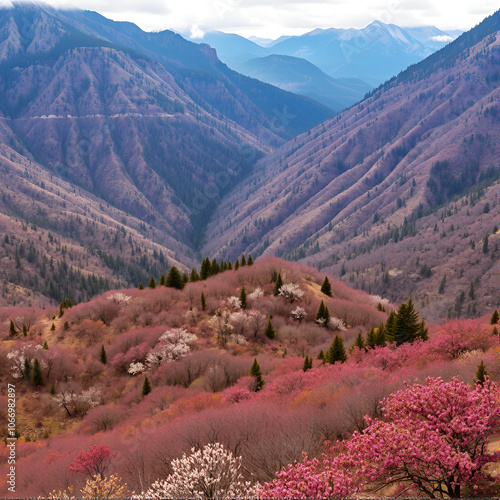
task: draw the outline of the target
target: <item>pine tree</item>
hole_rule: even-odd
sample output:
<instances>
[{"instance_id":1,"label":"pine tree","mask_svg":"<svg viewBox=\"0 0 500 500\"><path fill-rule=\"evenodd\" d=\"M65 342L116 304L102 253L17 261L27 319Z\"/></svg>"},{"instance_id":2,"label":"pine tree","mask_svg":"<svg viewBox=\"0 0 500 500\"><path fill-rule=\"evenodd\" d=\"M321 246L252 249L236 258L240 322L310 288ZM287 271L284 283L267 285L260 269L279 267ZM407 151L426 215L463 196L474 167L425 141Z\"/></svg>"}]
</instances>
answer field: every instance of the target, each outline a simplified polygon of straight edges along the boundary
<instances>
[{"instance_id":1,"label":"pine tree","mask_svg":"<svg viewBox=\"0 0 500 500\"><path fill-rule=\"evenodd\" d=\"M255 392L256 390L256 392L260 390L263 386L265 383L263 379L262 378L262 372L259 364L258 363L256 358L254 358L254 361L249 371L249 375L255 378L256 384Z\"/></svg>"},{"instance_id":2,"label":"pine tree","mask_svg":"<svg viewBox=\"0 0 500 500\"><path fill-rule=\"evenodd\" d=\"M157 288L156 287L156 282L153 276L151 276L151 278L148 284L148 288L153 289Z\"/></svg>"},{"instance_id":3,"label":"pine tree","mask_svg":"<svg viewBox=\"0 0 500 500\"><path fill-rule=\"evenodd\" d=\"M382 325L374 332L374 337L376 347L377 346L385 346L386 344L385 330L382 323Z\"/></svg>"},{"instance_id":4,"label":"pine tree","mask_svg":"<svg viewBox=\"0 0 500 500\"><path fill-rule=\"evenodd\" d=\"M372 328L368 331L367 338L367 339L366 343L367 347L373 348L377 345L376 342L376 337L375 330L376 329Z\"/></svg>"},{"instance_id":5,"label":"pine tree","mask_svg":"<svg viewBox=\"0 0 500 500\"><path fill-rule=\"evenodd\" d=\"M275 331L271 321L271 317L269 317L267 326L265 331L265 335L270 339L274 339L275 335Z\"/></svg>"},{"instance_id":6,"label":"pine tree","mask_svg":"<svg viewBox=\"0 0 500 500\"><path fill-rule=\"evenodd\" d=\"M490 324L498 324L500 319L500 314L499 316L498 310L495 310L492 315L491 319L490 320Z\"/></svg>"},{"instance_id":7,"label":"pine tree","mask_svg":"<svg viewBox=\"0 0 500 500\"><path fill-rule=\"evenodd\" d=\"M481 362L478 366L475 376L475 382L478 384L483 385L485 381L488 374L484 361L481 361Z\"/></svg>"},{"instance_id":8,"label":"pine tree","mask_svg":"<svg viewBox=\"0 0 500 500\"><path fill-rule=\"evenodd\" d=\"M393 338L397 343L399 345L406 342L412 342L420 337L425 341L428 337L428 331L424 319L419 324L418 320L419 314L415 311L412 298L410 297L407 303L401 304L397 312L391 319L392 313L390 315L386 324L386 337Z\"/></svg>"},{"instance_id":9,"label":"pine tree","mask_svg":"<svg viewBox=\"0 0 500 500\"><path fill-rule=\"evenodd\" d=\"M187 273L183 273L182 276L182 281L184 287L189 281L189 277Z\"/></svg>"},{"instance_id":10,"label":"pine tree","mask_svg":"<svg viewBox=\"0 0 500 500\"><path fill-rule=\"evenodd\" d=\"M325 356L325 362L332 364L338 361L345 362L347 359L345 348L342 340L340 336L337 334L331 346L327 352Z\"/></svg>"},{"instance_id":11,"label":"pine tree","mask_svg":"<svg viewBox=\"0 0 500 500\"><path fill-rule=\"evenodd\" d=\"M24 323L23 325L23 329L22 327L23 333L24 334L22 335L27 336L28 330L26 325Z\"/></svg>"},{"instance_id":12,"label":"pine tree","mask_svg":"<svg viewBox=\"0 0 500 500\"><path fill-rule=\"evenodd\" d=\"M278 296L280 288L283 286L283 282L282 280L281 273L278 273L277 277L275 281L275 285L273 290L273 294L274 296Z\"/></svg>"},{"instance_id":13,"label":"pine tree","mask_svg":"<svg viewBox=\"0 0 500 500\"><path fill-rule=\"evenodd\" d=\"M99 359L100 357L100 361L103 365L107 364L107 354L105 350L104 345L101 346L100 354Z\"/></svg>"},{"instance_id":14,"label":"pine tree","mask_svg":"<svg viewBox=\"0 0 500 500\"><path fill-rule=\"evenodd\" d=\"M248 257L247 264L247 266L252 266L254 263L253 259L251 255L251 253Z\"/></svg>"},{"instance_id":15,"label":"pine tree","mask_svg":"<svg viewBox=\"0 0 500 500\"><path fill-rule=\"evenodd\" d=\"M234 270L238 271L237 270L239 269L240 265L239 260L237 259L234 266Z\"/></svg>"},{"instance_id":16,"label":"pine tree","mask_svg":"<svg viewBox=\"0 0 500 500\"><path fill-rule=\"evenodd\" d=\"M166 279L164 274L161 274L160 279L160 286L165 286L165 281Z\"/></svg>"},{"instance_id":17,"label":"pine tree","mask_svg":"<svg viewBox=\"0 0 500 500\"><path fill-rule=\"evenodd\" d=\"M324 361L325 357L323 350L320 350L320 351L317 356L317 359L320 360Z\"/></svg>"},{"instance_id":18,"label":"pine tree","mask_svg":"<svg viewBox=\"0 0 500 500\"><path fill-rule=\"evenodd\" d=\"M44 384L43 376L42 374L42 370L39 361L35 358L34 362L33 373L33 382L35 386L40 386Z\"/></svg>"},{"instance_id":19,"label":"pine tree","mask_svg":"<svg viewBox=\"0 0 500 500\"><path fill-rule=\"evenodd\" d=\"M50 330L53 331L55 331L56 328L54 323L52 323Z\"/></svg>"},{"instance_id":20,"label":"pine tree","mask_svg":"<svg viewBox=\"0 0 500 500\"><path fill-rule=\"evenodd\" d=\"M495 335L499 335L499 332L497 327L495 326L493 329L492 334Z\"/></svg>"},{"instance_id":21,"label":"pine tree","mask_svg":"<svg viewBox=\"0 0 500 500\"><path fill-rule=\"evenodd\" d=\"M202 280L206 280L210 275L211 266L208 257L206 257L202 262L200 270L200 279Z\"/></svg>"},{"instance_id":22,"label":"pine tree","mask_svg":"<svg viewBox=\"0 0 500 500\"><path fill-rule=\"evenodd\" d=\"M422 319L417 337L424 341L425 341L429 340L428 333L428 329L427 327L424 319Z\"/></svg>"},{"instance_id":23,"label":"pine tree","mask_svg":"<svg viewBox=\"0 0 500 500\"><path fill-rule=\"evenodd\" d=\"M239 299L241 303L241 307L242 309L246 309L247 308L247 304L245 287L243 286L242 286Z\"/></svg>"},{"instance_id":24,"label":"pine tree","mask_svg":"<svg viewBox=\"0 0 500 500\"><path fill-rule=\"evenodd\" d=\"M27 380L29 380L31 376L31 365L29 360L27 359L29 358L25 358L24 363L24 378Z\"/></svg>"},{"instance_id":25,"label":"pine tree","mask_svg":"<svg viewBox=\"0 0 500 500\"><path fill-rule=\"evenodd\" d=\"M332 297L332 290L330 282L327 277L326 276L321 287L321 292L326 295L330 297Z\"/></svg>"},{"instance_id":26,"label":"pine tree","mask_svg":"<svg viewBox=\"0 0 500 500\"><path fill-rule=\"evenodd\" d=\"M240 266L243 267L247 265L246 259L244 254L242 254L240 262Z\"/></svg>"},{"instance_id":27,"label":"pine tree","mask_svg":"<svg viewBox=\"0 0 500 500\"><path fill-rule=\"evenodd\" d=\"M143 283L141 282L140 281L138 289L140 290L144 290L144 288L145 288Z\"/></svg>"},{"instance_id":28,"label":"pine tree","mask_svg":"<svg viewBox=\"0 0 500 500\"><path fill-rule=\"evenodd\" d=\"M200 280L200 277L198 273L195 268L192 268L189 280L191 282L196 282Z\"/></svg>"},{"instance_id":29,"label":"pine tree","mask_svg":"<svg viewBox=\"0 0 500 500\"><path fill-rule=\"evenodd\" d=\"M304 361L302 369L304 372L312 368L312 358L306 355Z\"/></svg>"},{"instance_id":30,"label":"pine tree","mask_svg":"<svg viewBox=\"0 0 500 500\"><path fill-rule=\"evenodd\" d=\"M51 395L55 395L56 392L55 383L53 382L50 389L50 393Z\"/></svg>"},{"instance_id":31,"label":"pine tree","mask_svg":"<svg viewBox=\"0 0 500 500\"><path fill-rule=\"evenodd\" d=\"M206 302L205 297L203 291L201 294L201 300L200 298L202 310L205 311L206 307Z\"/></svg>"},{"instance_id":32,"label":"pine tree","mask_svg":"<svg viewBox=\"0 0 500 500\"><path fill-rule=\"evenodd\" d=\"M64 324L64 330L68 330L69 328L69 323L67 320Z\"/></svg>"},{"instance_id":33,"label":"pine tree","mask_svg":"<svg viewBox=\"0 0 500 500\"><path fill-rule=\"evenodd\" d=\"M388 342L392 342L396 340L396 313L393 311L391 311L386 322L385 329L385 335L386 339Z\"/></svg>"},{"instance_id":34,"label":"pine tree","mask_svg":"<svg viewBox=\"0 0 500 500\"><path fill-rule=\"evenodd\" d=\"M483 239L483 249L482 249L484 254L488 253L488 247L489 235L486 235Z\"/></svg>"},{"instance_id":35,"label":"pine tree","mask_svg":"<svg viewBox=\"0 0 500 500\"><path fill-rule=\"evenodd\" d=\"M213 276L219 273L220 271L220 267L216 259L213 259L211 265L210 272L212 276Z\"/></svg>"},{"instance_id":36,"label":"pine tree","mask_svg":"<svg viewBox=\"0 0 500 500\"><path fill-rule=\"evenodd\" d=\"M165 282L167 287L178 289L182 289L184 285L182 277L178 269L174 266L173 265L170 269Z\"/></svg>"},{"instance_id":37,"label":"pine tree","mask_svg":"<svg viewBox=\"0 0 500 500\"><path fill-rule=\"evenodd\" d=\"M358 333L358 334L353 345L353 347L356 347L360 349L360 350L364 350L366 347L365 339L364 338L362 334L361 329Z\"/></svg>"},{"instance_id":38,"label":"pine tree","mask_svg":"<svg viewBox=\"0 0 500 500\"><path fill-rule=\"evenodd\" d=\"M48 350L49 348L49 347L46 341L45 340L42 346L42 347L44 350Z\"/></svg>"},{"instance_id":39,"label":"pine tree","mask_svg":"<svg viewBox=\"0 0 500 500\"><path fill-rule=\"evenodd\" d=\"M14 323L11 319L10 321L9 332L10 336L12 336L16 335L16 328Z\"/></svg>"},{"instance_id":40,"label":"pine tree","mask_svg":"<svg viewBox=\"0 0 500 500\"><path fill-rule=\"evenodd\" d=\"M227 269L230 270L234 269L233 268L233 266L231 262L232 261L228 261Z\"/></svg>"},{"instance_id":41,"label":"pine tree","mask_svg":"<svg viewBox=\"0 0 500 500\"><path fill-rule=\"evenodd\" d=\"M328 309L325 305L323 301L321 301L321 302L316 315L316 322L323 326L328 326L328 324L330 317Z\"/></svg>"},{"instance_id":42,"label":"pine tree","mask_svg":"<svg viewBox=\"0 0 500 500\"><path fill-rule=\"evenodd\" d=\"M145 396L150 393L152 389L151 384L147 376L146 376L144 380L144 381L142 389L142 395Z\"/></svg>"}]
</instances>

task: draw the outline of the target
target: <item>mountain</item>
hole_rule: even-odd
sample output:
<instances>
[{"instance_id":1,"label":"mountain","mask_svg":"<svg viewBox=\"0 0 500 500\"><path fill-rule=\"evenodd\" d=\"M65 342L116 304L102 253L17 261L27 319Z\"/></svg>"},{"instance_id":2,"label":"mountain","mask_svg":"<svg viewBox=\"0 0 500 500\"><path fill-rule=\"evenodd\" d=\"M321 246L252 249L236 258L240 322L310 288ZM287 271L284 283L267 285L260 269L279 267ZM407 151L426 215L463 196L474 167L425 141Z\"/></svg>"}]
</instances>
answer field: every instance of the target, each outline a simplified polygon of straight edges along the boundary
<instances>
[{"instance_id":1,"label":"mountain","mask_svg":"<svg viewBox=\"0 0 500 500\"><path fill-rule=\"evenodd\" d=\"M325 74L318 68L304 59L290 56L271 55L261 58L252 59L240 65L239 70L246 75L271 84L285 90L311 98L339 112L362 99L372 88L360 80L354 79L334 79Z\"/></svg>"},{"instance_id":2,"label":"mountain","mask_svg":"<svg viewBox=\"0 0 500 500\"><path fill-rule=\"evenodd\" d=\"M317 29L300 36L282 37L264 47L238 36L221 33L207 34L203 41L215 48L220 58L235 70L242 71L247 60L268 55L286 55L305 59L333 78L354 78L359 79L373 86L377 86L414 63L418 62L456 38L460 32L445 32L434 27L401 28L393 24L386 24L380 21L375 21L362 29Z\"/></svg>"},{"instance_id":3,"label":"mountain","mask_svg":"<svg viewBox=\"0 0 500 500\"><path fill-rule=\"evenodd\" d=\"M496 12L475 28L421 62L412 66L374 91L364 101L285 145L259 162L252 174L220 204L208 229L211 239L204 249L206 253L229 257L245 251L255 255L272 254L313 264L363 289L397 300L413 295L427 316L433 318L463 314L478 314L496 302L498 282L495 267L500 255L498 248L498 190L500 143L497 138L500 130L499 112L500 42L495 34L500 26L500 12Z\"/></svg>"},{"instance_id":4,"label":"mountain","mask_svg":"<svg viewBox=\"0 0 500 500\"><path fill-rule=\"evenodd\" d=\"M2 157L6 179L2 213L10 217L21 216L26 224L40 225L35 217L50 225L45 215L65 202L69 217L85 214L80 209L91 209L93 218L107 220L106 209L94 211L95 205L113 208L111 227L126 225L129 217L141 224L151 250L159 245L163 254L190 264L202 238L206 221L221 197L250 172L256 160L294 136L332 115L331 110L309 99L286 92L236 73L218 60L214 50L205 45L194 44L171 32L145 33L133 24L113 22L93 12L56 10L47 6L22 3L0 11L0 108ZM83 192L77 207L46 193L62 189L48 186L63 181L65 192ZM71 226L52 228L65 244L78 237ZM137 283L136 272L114 277L122 283ZM26 183L37 195L27 209ZM123 255L132 255L134 246L128 243ZM104 239L107 251L112 253L116 250ZM152 267L143 260L143 274ZM88 239L78 241L84 251ZM16 275L15 283L21 283L24 277ZM139 228L134 221L130 230ZM13 283L11 273L5 279ZM167 268L168 258L161 263Z\"/></svg>"}]
</instances>

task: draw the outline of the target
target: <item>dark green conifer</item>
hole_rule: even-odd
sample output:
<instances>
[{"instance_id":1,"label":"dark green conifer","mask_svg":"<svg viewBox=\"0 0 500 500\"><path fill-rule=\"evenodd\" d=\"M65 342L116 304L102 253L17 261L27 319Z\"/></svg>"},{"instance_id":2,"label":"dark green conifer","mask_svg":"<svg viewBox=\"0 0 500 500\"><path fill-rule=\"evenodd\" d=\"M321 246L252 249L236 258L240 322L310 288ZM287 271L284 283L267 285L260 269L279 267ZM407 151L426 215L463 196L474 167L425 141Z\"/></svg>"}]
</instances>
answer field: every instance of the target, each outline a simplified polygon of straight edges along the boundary
<instances>
[{"instance_id":1,"label":"dark green conifer","mask_svg":"<svg viewBox=\"0 0 500 500\"><path fill-rule=\"evenodd\" d=\"M332 290L330 282L327 276L326 276L321 287L321 292L326 295L330 297L332 297Z\"/></svg>"},{"instance_id":2,"label":"dark green conifer","mask_svg":"<svg viewBox=\"0 0 500 500\"><path fill-rule=\"evenodd\" d=\"M161 274L160 281L160 286L165 286L165 281L166 279L164 274Z\"/></svg>"},{"instance_id":3,"label":"dark green conifer","mask_svg":"<svg viewBox=\"0 0 500 500\"><path fill-rule=\"evenodd\" d=\"M265 331L265 335L270 339L274 339L275 335L275 331L271 321L271 317L269 317L267 326Z\"/></svg>"},{"instance_id":4,"label":"dark green conifer","mask_svg":"<svg viewBox=\"0 0 500 500\"><path fill-rule=\"evenodd\" d=\"M255 390L256 392L260 390L263 386L265 382L262 378L262 372L259 364L258 363L256 358L254 358L254 361L249 371L249 375L255 378L256 386Z\"/></svg>"},{"instance_id":5,"label":"dark green conifer","mask_svg":"<svg viewBox=\"0 0 500 500\"><path fill-rule=\"evenodd\" d=\"M45 340L42 346L42 347L44 350L48 350L49 348L49 347L46 341Z\"/></svg>"},{"instance_id":6,"label":"dark green conifer","mask_svg":"<svg viewBox=\"0 0 500 500\"><path fill-rule=\"evenodd\" d=\"M312 368L312 358L306 355L304 361L302 369L304 372Z\"/></svg>"},{"instance_id":7,"label":"dark green conifer","mask_svg":"<svg viewBox=\"0 0 500 500\"><path fill-rule=\"evenodd\" d=\"M353 345L353 347L356 347L360 349L361 350L365 350L366 346L365 340L362 334L362 332L360 329Z\"/></svg>"},{"instance_id":8,"label":"dark green conifer","mask_svg":"<svg viewBox=\"0 0 500 500\"><path fill-rule=\"evenodd\" d=\"M54 323L52 323L50 330L53 331L55 331L56 328Z\"/></svg>"},{"instance_id":9,"label":"dark green conifer","mask_svg":"<svg viewBox=\"0 0 500 500\"><path fill-rule=\"evenodd\" d=\"M170 269L166 279L166 286L172 288L179 289L183 289L184 285L183 279L178 269L174 266L173 265Z\"/></svg>"},{"instance_id":10,"label":"dark green conifer","mask_svg":"<svg viewBox=\"0 0 500 500\"><path fill-rule=\"evenodd\" d=\"M246 309L247 307L247 303L245 287L243 286L242 286L239 299L240 300L242 309Z\"/></svg>"},{"instance_id":11,"label":"dark green conifer","mask_svg":"<svg viewBox=\"0 0 500 500\"><path fill-rule=\"evenodd\" d=\"M375 330L376 329L372 328L368 331L367 338L367 342L366 340L367 347L369 347L374 348L376 345L376 337Z\"/></svg>"},{"instance_id":12,"label":"dark green conifer","mask_svg":"<svg viewBox=\"0 0 500 500\"><path fill-rule=\"evenodd\" d=\"M328 363L333 364L338 361L343 362L347 361L347 356L343 342L340 336L337 334L330 348L325 355L325 361Z\"/></svg>"},{"instance_id":13,"label":"dark green conifer","mask_svg":"<svg viewBox=\"0 0 500 500\"><path fill-rule=\"evenodd\" d=\"M278 274L275 281L275 285L273 290L273 294L274 296L278 296L280 288L283 286L283 282L282 280L281 273L278 273Z\"/></svg>"},{"instance_id":14,"label":"dark green conifer","mask_svg":"<svg viewBox=\"0 0 500 500\"><path fill-rule=\"evenodd\" d=\"M25 358L24 363L24 378L27 380L29 380L31 376L31 365L29 360L27 359L29 358Z\"/></svg>"},{"instance_id":15,"label":"dark green conifer","mask_svg":"<svg viewBox=\"0 0 500 500\"><path fill-rule=\"evenodd\" d=\"M151 278L148 284L148 288L153 289L157 288L156 287L156 282L154 277L152 275Z\"/></svg>"},{"instance_id":16,"label":"dark green conifer","mask_svg":"<svg viewBox=\"0 0 500 500\"><path fill-rule=\"evenodd\" d=\"M69 328L69 323L67 320L64 324L64 330L68 330Z\"/></svg>"},{"instance_id":17,"label":"dark green conifer","mask_svg":"<svg viewBox=\"0 0 500 500\"><path fill-rule=\"evenodd\" d=\"M144 290L144 288L145 288L143 283L141 281L139 284L139 290Z\"/></svg>"},{"instance_id":18,"label":"dark green conifer","mask_svg":"<svg viewBox=\"0 0 500 500\"><path fill-rule=\"evenodd\" d=\"M200 270L200 278L201 280L205 280L210 276L211 266L211 265L209 260L207 256L202 262Z\"/></svg>"},{"instance_id":19,"label":"dark green conifer","mask_svg":"<svg viewBox=\"0 0 500 500\"><path fill-rule=\"evenodd\" d=\"M144 396L148 395L151 391L152 389L151 384L147 376L146 376L144 380L143 386L142 389L142 395Z\"/></svg>"},{"instance_id":20,"label":"dark green conifer","mask_svg":"<svg viewBox=\"0 0 500 500\"><path fill-rule=\"evenodd\" d=\"M323 350L320 350L319 354L318 352L317 358L318 360L322 360L324 363L325 356Z\"/></svg>"},{"instance_id":21,"label":"dark green conifer","mask_svg":"<svg viewBox=\"0 0 500 500\"><path fill-rule=\"evenodd\" d=\"M478 366L475 376L475 382L478 384L483 385L486 380L486 378L488 375L486 367L483 360Z\"/></svg>"},{"instance_id":22,"label":"dark green conifer","mask_svg":"<svg viewBox=\"0 0 500 500\"><path fill-rule=\"evenodd\" d=\"M16 328L14 323L11 319L10 321L9 332L10 336L12 336L16 335Z\"/></svg>"},{"instance_id":23,"label":"dark green conifer","mask_svg":"<svg viewBox=\"0 0 500 500\"><path fill-rule=\"evenodd\" d=\"M251 255L251 253L248 257L247 264L247 266L252 266L254 263L253 259Z\"/></svg>"},{"instance_id":24,"label":"dark green conifer","mask_svg":"<svg viewBox=\"0 0 500 500\"><path fill-rule=\"evenodd\" d=\"M35 358L34 362L33 373L33 382L35 386L40 386L44 384L43 376L41 366L38 360L38 359Z\"/></svg>"},{"instance_id":25,"label":"dark green conifer","mask_svg":"<svg viewBox=\"0 0 500 500\"><path fill-rule=\"evenodd\" d=\"M196 282L200 280L200 277L198 273L195 268L192 268L189 280L191 282Z\"/></svg>"},{"instance_id":26,"label":"dark green conifer","mask_svg":"<svg viewBox=\"0 0 500 500\"><path fill-rule=\"evenodd\" d=\"M201 294L201 306L203 311L205 311L206 307L206 302L205 297L203 291Z\"/></svg>"},{"instance_id":27,"label":"dark green conifer","mask_svg":"<svg viewBox=\"0 0 500 500\"><path fill-rule=\"evenodd\" d=\"M490 320L490 324L498 324L500 319L500 315L498 312L498 310L495 310L492 315L491 319Z\"/></svg>"},{"instance_id":28,"label":"dark green conifer","mask_svg":"<svg viewBox=\"0 0 500 500\"><path fill-rule=\"evenodd\" d=\"M239 260L237 259L234 266L234 270L238 271L237 270L239 269L240 265Z\"/></svg>"},{"instance_id":29,"label":"dark green conifer","mask_svg":"<svg viewBox=\"0 0 500 500\"><path fill-rule=\"evenodd\" d=\"M55 395L56 392L55 383L53 382L50 389L50 393L51 395Z\"/></svg>"},{"instance_id":30,"label":"dark green conifer","mask_svg":"<svg viewBox=\"0 0 500 500\"><path fill-rule=\"evenodd\" d=\"M100 357L100 362L105 365L106 363L107 365L107 354L105 350L104 345L101 346L100 354L99 359Z\"/></svg>"},{"instance_id":31,"label":"dark green conifer","mask_svg":"<svg viewBox=\"0 0 500 500\"><path fill-rule=\"evenodd\" d=\"M244 254L242 254L240 262L240 266L243 267L247 265L246 259Z\"/></svg>"}]
</instances>

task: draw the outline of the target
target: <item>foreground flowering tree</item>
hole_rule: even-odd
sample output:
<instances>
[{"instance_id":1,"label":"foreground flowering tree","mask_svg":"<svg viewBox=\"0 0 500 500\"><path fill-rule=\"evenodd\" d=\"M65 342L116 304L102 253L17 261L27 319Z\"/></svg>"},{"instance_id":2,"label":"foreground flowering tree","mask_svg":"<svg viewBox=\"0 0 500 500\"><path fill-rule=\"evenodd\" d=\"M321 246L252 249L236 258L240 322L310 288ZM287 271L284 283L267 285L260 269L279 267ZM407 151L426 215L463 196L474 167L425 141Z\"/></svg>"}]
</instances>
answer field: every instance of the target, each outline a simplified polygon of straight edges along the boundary
<instances>
[{"instance_id":1,"label":"foreground flowering tree","mask_svg":"<svg viewBox=\"0 0 500 500\"><path fill-rule=\"evenodd\" d=\"M69 469L72 472L78 473L91 478L99 477L104 478L106 470L107 470L111 462L112 454L110 447L101 443L100 445L94 445L85 450L80 451L76 457L74 462L70 464Z\"/></svg>"},{"instance_id":2,"label":"foreground flowering tree","mask_svg":"<svg viewBox=\"0 0 500 500\"><path fill-rule=\"evenodd\" d=\"M396 486L398 495L423 494L431 498L458 498L463 495L495 496L500 486L499 478L488 475L485 471L485 465L500 461L500 452L488 453L487 446L490 437L497 432L500 424L500 405L498 388L488 380L472 389L455 378L448 383L439 378L429 378L422 384L415 384L391 395L381 402L385 421L366 419L368 426L362 433L355 432L351 440L342 443L342 452L332 448L329 459L325 454L322 461L305 459L302 463L291 465L277 473L275 480L262 486L259 493L262 498L294 498L351 497L364 486L372 494L392 485Z\"/></svg>"},{"instance_id":3,"label":"foreground flowering tree","mask_svg":"<svg viewBox=\"0 0 500 500\"><path fill-rule=\"evenodd\" d=\"M241 458L236 458L220 444L207 444L203 449L193 450L190 456L184 454L182 458L173 460L171 464L173 472L164 480L160 480L153 484L149 490L132 498L139 499L149 499L172 498L210 499L255 498L255 491L249 482L245 482L241 473Z\"/></svg>"},{"instance_id":4,"label":"foreground flowering tree","mask_svg":"<svg viewBox=\"0 0 500 500\"><path fill-rule=\"evenodd\" d=\"M489 381L471 391L469 386L455 379L445 383L441 378L428 378L424 384L417 384L392 394L382 402L382 410L386 421L368 420L369 427L362 433L355 433L346 446L347 450L343 458L338 464L347 467L378 490L389 484L398 484L402 491L419 492L433 498L449 497L458 498L464 493L464 486L468 489L467 494L486 494L492 492L492 487L498 486L498 479L484 474L484 467L489 463L500 461L499 452L488 454L487 446L489 438L497 431L500 424L500 409L498 388Z\"/></svg>"}]
</instances>

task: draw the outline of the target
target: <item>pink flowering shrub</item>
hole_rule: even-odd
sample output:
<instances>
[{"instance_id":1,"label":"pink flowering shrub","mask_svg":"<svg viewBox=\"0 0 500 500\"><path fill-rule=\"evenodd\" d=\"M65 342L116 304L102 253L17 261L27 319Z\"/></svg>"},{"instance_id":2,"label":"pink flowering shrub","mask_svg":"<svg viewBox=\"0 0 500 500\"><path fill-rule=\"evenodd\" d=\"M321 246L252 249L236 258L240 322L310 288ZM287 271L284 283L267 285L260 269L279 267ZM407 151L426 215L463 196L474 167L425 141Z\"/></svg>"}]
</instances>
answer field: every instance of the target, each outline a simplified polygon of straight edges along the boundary
<instances>
[{"instance_id":1,"label":"pink flowering shrub","mask_svg":"<svg viewBox=\"0 0 500 500\"><path fill-rule=\"evenodd\" d=\"M83 450L79 452L74 461L69 467L69 471L81 474L85 476L92 477L96 475L103 477L110 464L112 455L111 448L107 445L102 444L89 447L87 451Z\"/></svg>"}]
</instances>

